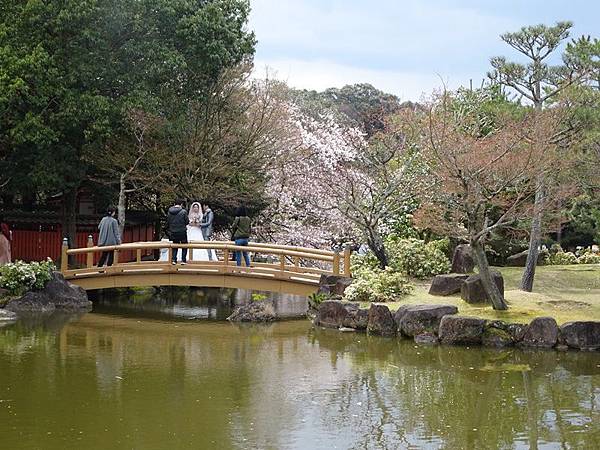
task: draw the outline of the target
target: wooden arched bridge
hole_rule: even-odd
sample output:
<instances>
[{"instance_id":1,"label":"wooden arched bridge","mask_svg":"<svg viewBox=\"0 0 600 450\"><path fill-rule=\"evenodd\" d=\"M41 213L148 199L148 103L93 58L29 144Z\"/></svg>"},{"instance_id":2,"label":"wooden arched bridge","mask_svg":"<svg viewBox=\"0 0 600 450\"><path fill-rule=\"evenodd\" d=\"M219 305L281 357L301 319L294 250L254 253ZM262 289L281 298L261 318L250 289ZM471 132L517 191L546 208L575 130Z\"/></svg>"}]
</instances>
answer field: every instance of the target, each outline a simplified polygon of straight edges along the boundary
<instances>
[{"instance_id":1,"label":"wooden arched bridge","mask_svg":"<svg viewBox=\"0 0 600 450\"><path fill-rule=\"evenodd\" d=\"M65 278L87 290L111 288L145 286L186 286L232 288L277 292L300 295L308 295L317 291L321 274L350 276L350 249L346 250L342 253L325 250L252 242L247 246L236 246L233 242L221 241L209 241L184 244L175 244L163 241L157 242L141 242L102 247L94 246L90 239L86 248L69 249L65 242L62 247L61 270ZM248 251L260 257L254 259L264 262L252 262L250 267L238 267L231 257L235 251ZM193 249L213 250L217 257L215 261L195 261L191 258ZM172 250L188 248L188 260L186 265L171 265ZM98 267L93 264L100 253L109 251L114 253L114 261L111 267ZM168 261L147 260L142 255L158 249L168 251ZM82 267L70 267L68 258L74 256L86 259ZM119 256L126 253L134 256L132 262L121 262Z\"/></svg>"}]
</instances>

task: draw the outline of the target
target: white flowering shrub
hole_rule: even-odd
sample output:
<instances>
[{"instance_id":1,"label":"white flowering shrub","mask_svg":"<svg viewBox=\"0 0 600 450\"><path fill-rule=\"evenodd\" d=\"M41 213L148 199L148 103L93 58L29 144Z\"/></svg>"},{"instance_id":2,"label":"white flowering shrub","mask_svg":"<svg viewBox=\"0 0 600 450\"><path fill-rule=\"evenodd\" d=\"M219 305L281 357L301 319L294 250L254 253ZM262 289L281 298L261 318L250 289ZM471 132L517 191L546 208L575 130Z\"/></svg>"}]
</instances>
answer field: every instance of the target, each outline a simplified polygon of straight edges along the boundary
<instances>
[{"instance_id":1,"label":"white flowering shrub","mask_svg":"<svg viewBox=\"0 0 600 450\"><path fill-rule=\"evenodd\" d=\"M354 273L354 280L350 286L345 290L344 295L345 299L349 301L362 302L393 302L398 301L412 292L413 286L404 275L390 268L385 270L377 269L371 269L366 267Z\"/></svg>"},{"instance_id":2,"label":"white flowering shrub","mask_svg":"<svg viewBox=\"0 0 600 450\"><path fill-rule=\"evenodd\" d=\"M600 254L595 254L590 252L586 252L577 258L577 263L580 264L600 264Z\"/></svg>"},{"instance_id":3,"label":"white flowering shrub","mask_svg":"<svg viewBox=\"0 0 600 450\"><path fill-rule=\"evenodd\" d=\"M0 266L0 287L8 290L11 295L20 295L29 290L38 290L43 289L52 277L52 272L57 269L54 263L49 257L46 261L26 263L22 261L18 261Z\"/></svg>"},{"instance_id":4,"label":"white flowering shrub","mask_svg":"<svg viewBox=\"0 0 600 450\"><path fill-rule=\"evenodd\" d=\"M433 241L426 243L422 240L412 238L406 239L392 239L387 240L386 246L389 254L390 264L395 270L414 278L422 279L449 272L451 268L451 263L443 251L448 244L447 240Z\"/></svg>"},{"instance_id":5,"label":"white flowering shrub","mask_svg":"<svg viewBox=\"0 0 600 450\"><path fill-rule=\"evenodd\" d=\"M578 263L578 258L574 253L570 252L565 252L561 251L554 254L550 254L546 259L546 264L551 265L572 265Z\"/></svg>"}]
</instances>

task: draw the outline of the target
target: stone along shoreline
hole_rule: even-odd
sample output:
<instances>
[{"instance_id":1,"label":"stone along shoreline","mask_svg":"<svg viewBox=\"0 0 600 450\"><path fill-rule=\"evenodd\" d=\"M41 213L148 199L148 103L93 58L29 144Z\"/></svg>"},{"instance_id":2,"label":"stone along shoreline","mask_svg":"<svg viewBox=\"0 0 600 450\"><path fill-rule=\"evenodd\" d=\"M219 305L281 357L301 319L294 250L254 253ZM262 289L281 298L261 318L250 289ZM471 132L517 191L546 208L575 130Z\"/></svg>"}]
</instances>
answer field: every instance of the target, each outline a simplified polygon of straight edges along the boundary
<instances>
[{"instance_id":1,"label":"stone along shoreline","mask_svg":"<svg viewBox=\"0 0 600 450\"><path fill-rule=\"evenodd\" d=\"M568 322L559 327L555 319L550 317L537 317L528 324L510 323L499 320L486 320L481 318L458 315L458 308L453 305L406 305L401 307L393 314L385 304L374 303L368 308L360 308L359 304L336 300L327 300L320 304L314 320L314 325L346 331L364 331L370 334L392 337L409 338L420 344L471 345L481 345L500 348L514 346L529 348L554 348L560 350L572 349L593 351L600 350L600 321L588 321Z\"/></svg>"}]
</instances>

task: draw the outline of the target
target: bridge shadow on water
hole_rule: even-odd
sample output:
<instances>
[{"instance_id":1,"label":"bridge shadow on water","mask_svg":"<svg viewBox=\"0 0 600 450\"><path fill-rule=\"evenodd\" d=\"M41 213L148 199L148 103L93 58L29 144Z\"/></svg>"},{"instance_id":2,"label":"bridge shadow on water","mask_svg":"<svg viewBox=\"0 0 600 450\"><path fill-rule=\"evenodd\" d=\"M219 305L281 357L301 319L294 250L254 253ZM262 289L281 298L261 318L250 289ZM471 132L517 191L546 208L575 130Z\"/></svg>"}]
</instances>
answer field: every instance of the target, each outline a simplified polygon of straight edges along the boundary
<instances>
[{"instance_id":1,"label":"bridge shadow on water","mask_svg":"<svg viewBox=\"0 0 600 450\"><path fill-rule=\"evenodd\" d=\"M309 306L306 297L294 295L266 292L259 293L241 289L211 288L179 287L162 286L164 287L124 289L109 289L89 291L88 295L93 304L92 313L97 313L127 317L135 317L158 320L175 321L211 320L222 321L226 320L236 307L256 300L258 294L260 301L271 302L278 317L282 319L291 319L304 317Z\"/></svg>"}]
</instances>

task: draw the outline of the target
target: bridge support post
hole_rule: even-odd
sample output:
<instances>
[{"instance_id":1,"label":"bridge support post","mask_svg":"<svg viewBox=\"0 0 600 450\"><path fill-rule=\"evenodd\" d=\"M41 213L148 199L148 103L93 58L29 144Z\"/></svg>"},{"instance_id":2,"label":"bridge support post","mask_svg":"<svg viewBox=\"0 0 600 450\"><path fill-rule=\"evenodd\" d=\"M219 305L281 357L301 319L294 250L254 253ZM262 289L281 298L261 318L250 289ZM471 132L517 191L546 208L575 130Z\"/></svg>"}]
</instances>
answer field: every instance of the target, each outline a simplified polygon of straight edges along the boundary
<instances>
[{"instance_id":1,"label":"bridge support post","mask_svg":"<svg viewBox=\"0 0 600 450\"><path fill-rule=\"evenodd\" d=\"M68 258L67 251L69 247L68 244L68 238L64 237L62 242L61 255L61 265L60 269L62 273L65 273L68 269Z\"/></svg>"},{"instance_id":2,"label":"bridge support post","mask_svg":"<svg viewBox=\"0 0 600 450\"><path fill-rule=\"evenodd\" d=\"M223 251L223 256L224 272L226 273L228 272L229 258L230 256L229 249L225 248Z\"/></svg>"},{"instance_id":3,"label":"bridge support post","mask_svg":"<svg viewBox=\"0 0 600 450\"><path fill-rule=\"evenodd\" d=\"M86 258L86 264L87 268L91 268L93 267L94 259L94 253L92 252L88 252ZM87 240L87 248L90 248L94 246L93 241L93 236L89 233Z\"/></svg>"},{"instance_id":4,"label":"bridge support post","mask_svg":"<svg viewBox=\"0 0 600 450\"><path fill-rule=\"evenodd\" d=\"M339 275L340 271L340 255L338 250L335 250L334 256L333 259L333 274L335 275Z\"/></svg>"},{"instance_id":5,"label":"bridge support post","mask_svg":"<svg viewBox=\"0 0 600 450\"><path fill-rule=\"evenodd\" d=\"M351 277L351 269L350 271L351 263L351 247L347 244L344 249L344 276L347 277Z\"/></svg>"}]
</instances>

